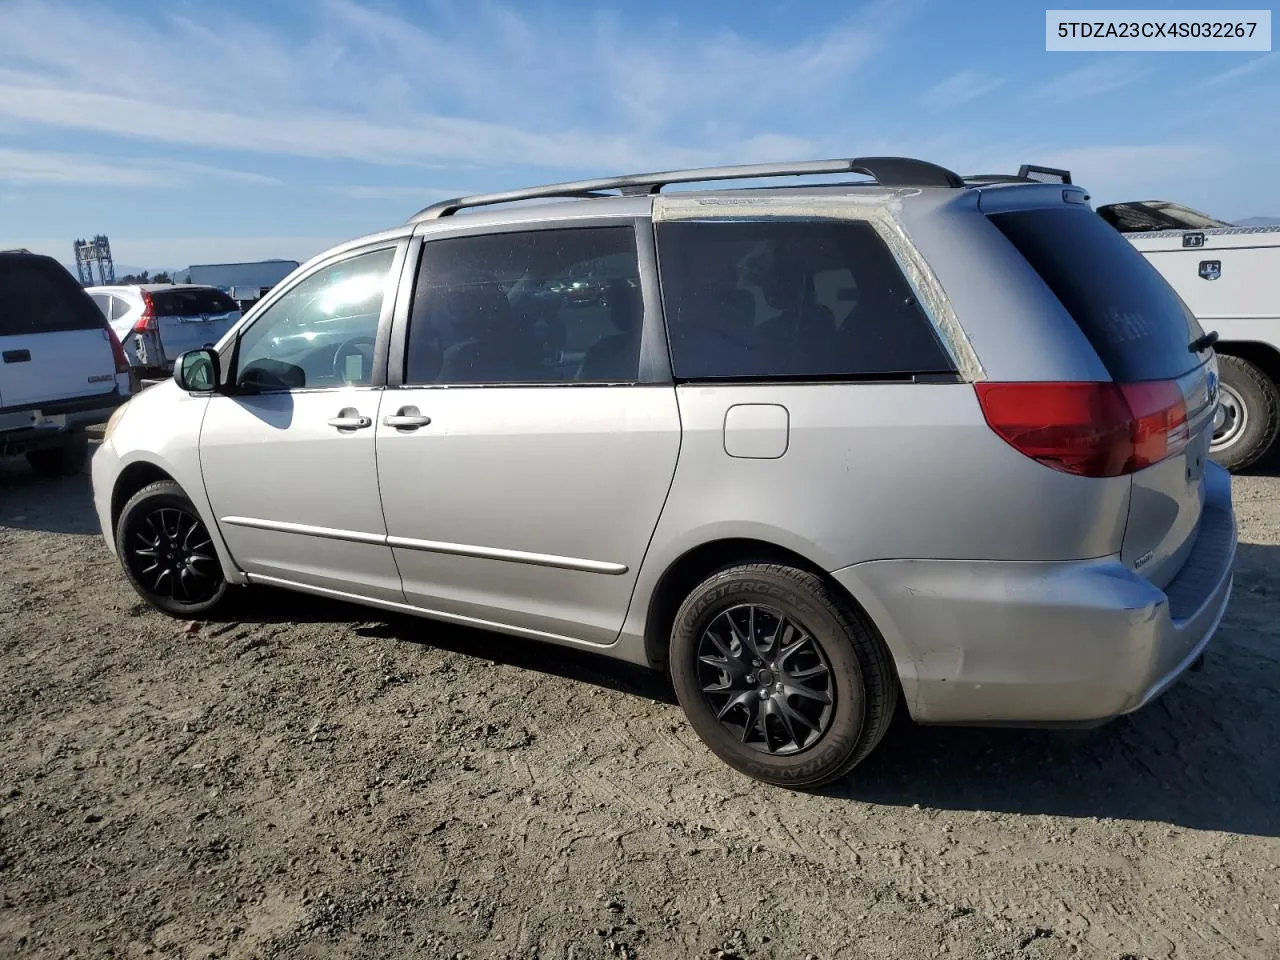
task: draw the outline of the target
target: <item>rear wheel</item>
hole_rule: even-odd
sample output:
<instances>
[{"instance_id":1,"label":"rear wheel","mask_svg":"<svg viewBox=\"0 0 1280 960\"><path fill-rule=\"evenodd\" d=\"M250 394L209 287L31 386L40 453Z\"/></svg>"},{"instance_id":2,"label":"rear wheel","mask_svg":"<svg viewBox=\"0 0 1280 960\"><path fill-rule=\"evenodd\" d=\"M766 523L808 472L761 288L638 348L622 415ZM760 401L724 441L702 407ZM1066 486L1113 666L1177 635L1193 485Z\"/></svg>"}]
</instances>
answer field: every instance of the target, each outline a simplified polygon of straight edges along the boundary
<instances>
[{"instance_id":1,"label":"rear wheel","mask_svg":"<svg viewBox=\"0 0 1280 960\"><path fill-rule=\"evenodd\" d=\"M796 788L815 788L842 777L873 750L889 727L897 702L898 689L888 654L875 629L857 612L849 609L819 577L807 572L779 565L747 564L720 571L695 588L677 613L670 646L671 673L677 696L695 731L714 753L740 772L769 783Z\"/></svg>"},{"instance_id":2,"label":"rear wheel","mask_svg":"<svg viewBox=\"0 0 1280 960\"><path fill-rule=\"evenodd\" d=\"M26 458L32 470L38 475L44 477L63 477L76 475L84 469L88 455L88 439L82 432L67 437L61 445L31 451L26 454Z\"/></svg>"},{"instance_id":3,"label":"rear wheel","mask_svg":"<svg viewBox=\"0 0 1280 960\"><path fill-rule=\"evenodd\" d=\"M1280 429L1280 390L1258 367L1243 359L1228 355L1219 355L1220 399L1210 451L1212 458L1229 470L1242 470L1254 464L1267 453Z\"/></svg>"},{"instance_id":4,"label":"rear wheel","mask_svg":"<svg viewBox=\"0 0 1280 960\"><path fill-rule=\"evenodd\" d=\"M193 504L178 484L171 481L158 481L143 488L130 499L121 512L116 531L117 551L131 585L150 605L175 617L195 617L212 611L223 599L228 588L209 533Z\"/></svg>"}]
</instances>

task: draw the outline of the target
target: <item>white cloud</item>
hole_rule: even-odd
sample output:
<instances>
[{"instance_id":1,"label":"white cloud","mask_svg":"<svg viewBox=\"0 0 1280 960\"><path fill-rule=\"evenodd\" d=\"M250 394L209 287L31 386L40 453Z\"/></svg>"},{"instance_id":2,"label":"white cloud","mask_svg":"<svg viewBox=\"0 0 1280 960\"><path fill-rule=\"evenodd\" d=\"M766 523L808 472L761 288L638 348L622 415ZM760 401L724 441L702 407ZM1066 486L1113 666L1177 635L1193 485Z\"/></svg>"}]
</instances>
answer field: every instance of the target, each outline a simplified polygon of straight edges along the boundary
<instances>
[{"instance_id":1,"label":"white cloud","mask_svg":"<svg viewBox=\"0 0 1280 960\"><path fill-rule=\"evenodd\" d=\"M1251 75L1272 66L1280 64L1280 52L1272 52L1250 60L1226 70L1208 77L1198 83L1196 87L1210 87L1228 83L1243 76Z\"/></svg>"},{"instance_id":2,"label":"white cloud","mask_svg":"<svg viewBox=\"0 0 1280 960\"><path fill-rule=\"evenodd\" d=\"M353 199L386 201L420 201L424 204L443 199L468 195L482 191L465 189L447 190L438 188L408 185L350 185L329 188L334 192Z\"/></svg>"},{"instance_id":3,"label":"white cloud","mask_svg":"<svg viewBox=\"0 0 1280 960\"><path fill-rule=\"evenodd\" d=\"M1128 59L1108 59L1097 61L1060 75L1032 91L1032 96L1038 99L1069 101L1111 92L1129 86L1151 72L1149 68L1140 67Z\"/></svg>"},{"instance_id":4,"label":"white cloud","mask_svg":"<svg viewBox=\"0 0 1280 960\"><path fill-rule=\"evenodd\" d=\"M360 6L350 0L319 0L285 30L275 33L223 10L146 19L98 6L58 7L34 0L8 0L0 9L0 120L157 143L267 155L343 159L385 164L512 165L605 170L775 159L779 150L809 146L792 131L827 119L832 96L847 96L859 70L890 45L890 38L920 3L875 0L849 18L792 43L771 45L730 31L705 36L680 27L601 15L569 20L562 12L526 13L482 1L459 8L433 3L430 31L384 9ZM713 138L699 132L708 116L722 121ZM112 69L100 70L102 49L112 50Z\"/></svg>"},{"instance_id":5,"label":"white cloud","mask_svg":"<svg viewBox=\"0 0 1280 960\"><path fill-rule=\"evenodd\" d=\"M1003 79L990 76L975 70L963 70L948 77L926 91L920 98L925 104L942 108L953 107L973 100L992 92L1004 83Z\"/></svg>"},{"instance_id":6,"label":"white cloud","mask_svg":"<svg viewBox=\"0 0 1280 960\"><path fill-rule=\"evenodd\" d=\"M0 181L15 184L65 184L147 188L180 186L193 178L211 178L261 184L278 184L278 180L257 174L182 161L160 161L148 159L104 159L92 155L8 148L0 148Z\"/></svg>"}]
</instances>

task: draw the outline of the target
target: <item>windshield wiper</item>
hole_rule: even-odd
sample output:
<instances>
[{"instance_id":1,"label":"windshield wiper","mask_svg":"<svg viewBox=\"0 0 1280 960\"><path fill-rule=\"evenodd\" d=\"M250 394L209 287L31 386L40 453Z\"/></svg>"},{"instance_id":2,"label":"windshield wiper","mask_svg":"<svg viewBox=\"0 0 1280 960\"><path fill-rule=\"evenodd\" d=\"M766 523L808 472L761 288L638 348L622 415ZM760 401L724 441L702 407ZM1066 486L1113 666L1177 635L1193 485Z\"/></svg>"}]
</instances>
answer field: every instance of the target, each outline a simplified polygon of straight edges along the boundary
<instances>
[{"instance_id":1,"label":"windshield wiper","mask_svg":"<svg viewBox=\"0 0 1280 960\"><path fill-rule=\"evenodd\" d=\"M1190 343L1189 348L1191 352L1198 353L1210 348L1216 344L1220 337L1218 331L1210 331Z\"/></svg>"}]
</instances>

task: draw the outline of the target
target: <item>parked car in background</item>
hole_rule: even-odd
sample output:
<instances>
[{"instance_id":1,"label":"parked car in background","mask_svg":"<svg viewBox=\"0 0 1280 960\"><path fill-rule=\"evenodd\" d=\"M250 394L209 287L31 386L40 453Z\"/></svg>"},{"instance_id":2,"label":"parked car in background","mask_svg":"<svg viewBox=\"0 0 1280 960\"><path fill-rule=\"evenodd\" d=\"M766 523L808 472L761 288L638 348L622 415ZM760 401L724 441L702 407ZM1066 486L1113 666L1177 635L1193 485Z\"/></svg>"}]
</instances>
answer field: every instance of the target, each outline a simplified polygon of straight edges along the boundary
<instances>
[{"instance_id":1,"label":"parked car in background","mask_svg":"<svg viewBox=\"0 0 1280 960\"><path fill-rule=\"evenodd\" d=\"M841 777L879 744L901 699L914 720L927 723L1092 724L1142 708L1199 661L1229 602L1236 537L1229 473L1207 459L1217 402L1217 361L1205 332L1154 268L1092 210L1083 189L1007 178L967 180L937 165L904 158L869 158L636 175L443 201L403 225L329 250L280 283L217 347L184 354L172 380L141 394L111 420L93 464L94 499L104 536L140 597L175 617L205 616L237 585L266 584L583 649L668 671L691 726L717 756L752 777L807 788ZM817 174L868 175L870 182L659 193L665 184Z\"/></svg>"},{"instance_id":2,"label":"parked car in background","mask_svg":"<svg viewBox=\"0 0 1280 960\"><path fill-rule=\"evenodd\" d=\"M147 284L141 285L88 287L87 292L124 345L130 361L141 377L166 377L171 373L174 360L185 351L217 342L242 316L239 304L223 291L211 286L186 284Z\"/></svg>"},{"instance_id":3,"label":"parked car in background","mask_svg":"<svg viewBox=\"0 0 1280 960\"><path fill-rule=\"evenodd\" d=\"M130 390L129 366L120 342L77 281L55 259L22 251L0 251L0 456L24 454L35 472L49 476L79 473L87 459L85 427L102 423L126 400Z\"/></svg>"},{"instance_id":4,"label":"parked car in background","mask_svg":"<svg viewBox=\"0 0 1280 960\"><path fill-rule=\"evenodd\" d=\"M1280 280L1280 225L1237 226L1181 205L1165 201L1136 201L1099 206L1098 213L1118 230L1159 270L1205 327L1219 335L1216 343L1221 379L1221 400L1211 453L1221 463L1233 470L1248 468L1266 455L1280 433Z\"/></svg>"}]
</instances>

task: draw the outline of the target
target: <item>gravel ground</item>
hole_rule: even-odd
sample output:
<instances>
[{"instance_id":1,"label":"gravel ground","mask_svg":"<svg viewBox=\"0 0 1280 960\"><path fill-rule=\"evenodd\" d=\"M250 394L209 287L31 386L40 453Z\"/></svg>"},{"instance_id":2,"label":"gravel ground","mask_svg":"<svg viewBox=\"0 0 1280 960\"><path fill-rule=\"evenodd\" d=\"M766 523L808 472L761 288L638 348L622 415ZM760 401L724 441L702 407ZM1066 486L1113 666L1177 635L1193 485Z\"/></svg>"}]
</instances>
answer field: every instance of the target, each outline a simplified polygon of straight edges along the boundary
<instances>
[{"instance_id":1,"label":"gravel ground","mask_svg":"<svg viewBox=\"0 0 1280 960\"><path fill-rule=\"evenodd\" d=\"M1280 468L1235 480L1242 538L1235 598L1205 665L1145 711L1088 734L920 728L901 722L851 781L819 795L794 794L745 780L719 763L697 742L661 678L575 653L278 593L255 594L232 622L204 622L191 632L139 604L96 534L87 477L38 482L19 459L0 462L0 957L928 958L1277 958L1280 945Z\"/></svg>"}]
</instances>

